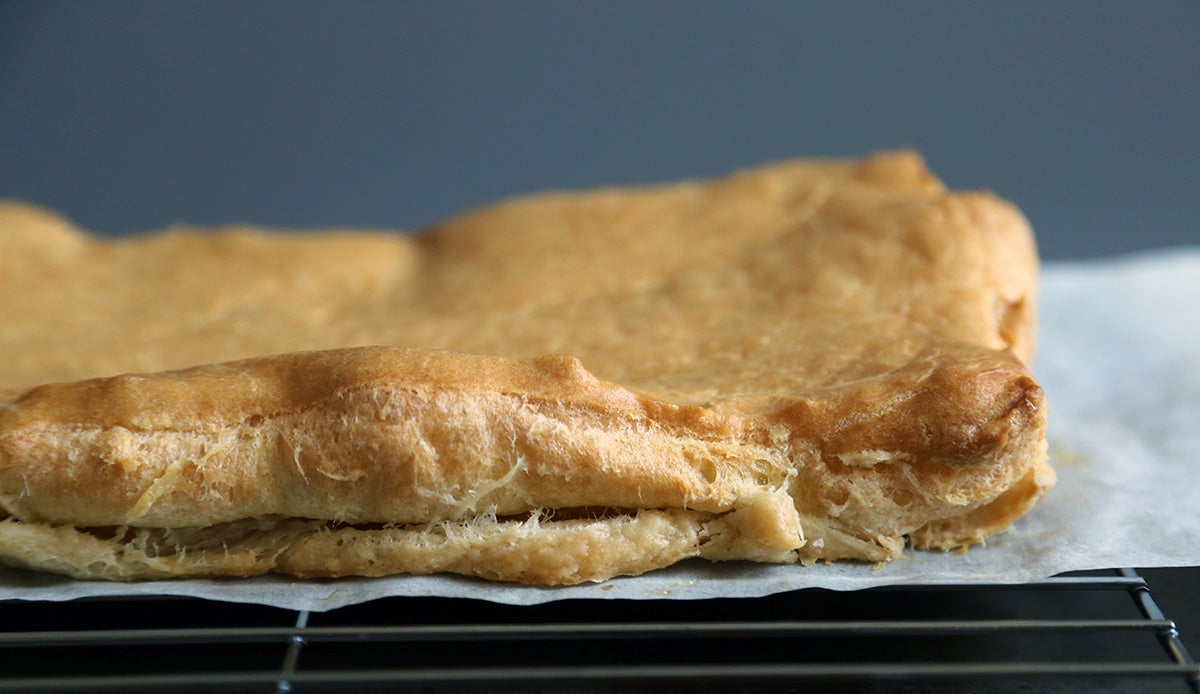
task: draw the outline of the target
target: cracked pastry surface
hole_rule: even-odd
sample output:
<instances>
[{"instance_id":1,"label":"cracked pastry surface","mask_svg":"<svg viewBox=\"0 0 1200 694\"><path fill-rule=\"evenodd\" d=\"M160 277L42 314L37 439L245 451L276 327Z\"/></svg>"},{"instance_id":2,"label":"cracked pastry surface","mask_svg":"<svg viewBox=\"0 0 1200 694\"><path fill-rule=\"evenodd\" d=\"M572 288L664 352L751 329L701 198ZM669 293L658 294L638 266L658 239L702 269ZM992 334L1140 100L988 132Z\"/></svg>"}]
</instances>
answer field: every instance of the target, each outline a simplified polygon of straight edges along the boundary
<instances>
[{"instance_id":1,"label":"cracked pastry surface","mask_svg":"<svg viewBox=\"0 0 1200 694\"><path fill-rule=\"evenodd\" d=\"M1033 352L1037 257L1029 225L1013 206L987 193L949 193L914 153L897 151L854 161L798 161L766 166L713 181L530 196L471 211L418 234L332 230L286 234L253 228L175 229L113 240L92 237L50 213L18 204L0 205L0 303L0 560L71 575L122 580L195 575L251 575L272 571L310 576L453 572L509 581L560 585L648 571L692 556L777 562L895 558L906 546L952 549L1006 529L1054 483L1045 461L1043 392L1024 365Z\"/></svg>"}]
</instances>

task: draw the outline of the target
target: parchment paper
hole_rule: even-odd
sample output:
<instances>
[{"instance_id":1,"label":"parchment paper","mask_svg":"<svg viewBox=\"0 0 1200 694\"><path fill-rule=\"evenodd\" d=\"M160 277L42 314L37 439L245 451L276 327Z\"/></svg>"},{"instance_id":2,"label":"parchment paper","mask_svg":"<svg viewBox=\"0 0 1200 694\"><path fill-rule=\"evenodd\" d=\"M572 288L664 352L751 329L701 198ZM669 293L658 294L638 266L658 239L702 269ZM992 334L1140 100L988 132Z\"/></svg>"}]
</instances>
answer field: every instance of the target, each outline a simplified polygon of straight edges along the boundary
<instances>
[{"instance_id":1,"label":"parchment paper","mask_svg":"<svg viewBox=\"0 0 1200 694\"><path fill-rule=\"evenodd\" d=\"M189 580L124 584L78 581L34 572L0 569L0 599L61 601L90 596L176 595L322 611L387 596L445 596L525 605L574 598L687 599L758 596L807 587L851 590L901 583L1016 583L1045 578L1064 571L1124 567L1200 566L1200 246L1100 261L1048 263L1043 271L1039 350L1033 369L1048 393L1051 461L1060 476L1058 486L1012 530L964 553L909 552L901 559L882 566L840 564L811 567L693 561L647 575L575 587L547 589L493 584L460 577L406 577L305 582L277 576L246 580Z\"/></svg>"}]
</instances>

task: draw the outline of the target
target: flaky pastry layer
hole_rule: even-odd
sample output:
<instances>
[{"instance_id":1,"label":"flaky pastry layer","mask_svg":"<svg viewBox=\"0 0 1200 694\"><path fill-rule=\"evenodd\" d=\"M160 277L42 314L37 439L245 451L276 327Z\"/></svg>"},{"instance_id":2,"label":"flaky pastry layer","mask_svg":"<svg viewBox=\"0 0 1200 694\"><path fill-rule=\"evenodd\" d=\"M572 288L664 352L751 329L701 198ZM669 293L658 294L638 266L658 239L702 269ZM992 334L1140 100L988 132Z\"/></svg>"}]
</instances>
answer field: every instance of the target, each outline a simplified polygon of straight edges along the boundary
<instances>
[{"instance_id":1,"label":"flaky pastry layer","mask_svg":"<svg viewBox=\"0 0 1200 694\"><path fill-rule=\"evenodd\" d=\"M0 465L0 560L81 577L129 579L281 572L305 577L453 572L509 581L562 585L648 571L692 556L777 562L893 558L908 544L943 549L973 543L1008 527L1054 483L1045 459L1043 393L1023 363L1032 355L1037 262L1031 231L1016 208L986 193L948 193L912 152L848 162L802 161L763 167L716 181L533 196L470 212L418 235L362 231L283 234L249 228L183 229L113 240L90 237L53 215L18 204L0 206L0 351Z\"/></svg>"}]
</instances>

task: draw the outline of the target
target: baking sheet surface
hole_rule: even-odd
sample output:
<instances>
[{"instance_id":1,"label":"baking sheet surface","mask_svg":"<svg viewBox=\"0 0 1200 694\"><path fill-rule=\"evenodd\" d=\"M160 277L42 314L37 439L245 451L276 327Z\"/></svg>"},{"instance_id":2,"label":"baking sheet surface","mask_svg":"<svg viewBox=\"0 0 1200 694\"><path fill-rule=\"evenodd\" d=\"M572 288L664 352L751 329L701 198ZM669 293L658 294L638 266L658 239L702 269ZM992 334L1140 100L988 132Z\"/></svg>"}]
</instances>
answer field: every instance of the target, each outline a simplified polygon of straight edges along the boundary
<instances>
[{"instance_id":1,"label":"baking sheet surface","mask_svg":"<svg viewBox=\"0 0 1200 694\"><path fill-rule=\"evenodd\" d=\"M1098 261L1048 263L1043 271L1039 350L1033 369L1048 394L1050 456L1059 476L1058 486L1010 531L964 553L909 552L901 559L882 566L840 564L811 567L692 561L644 576L565 588L537 588L502 585L453 576L307 581L275 576L241 580L188 580L122 584L70 580L58 576L0 568L0 599L67 600L90 596L179 595L320 611L394 595L466 597L520 605L579 598L682 599L758 596L807 587L853 590L890 584L944 582L1026 582L1066 571L1122 567L1200 566L1200 353L1200 247Z\"/></svg>"}]
</instances>

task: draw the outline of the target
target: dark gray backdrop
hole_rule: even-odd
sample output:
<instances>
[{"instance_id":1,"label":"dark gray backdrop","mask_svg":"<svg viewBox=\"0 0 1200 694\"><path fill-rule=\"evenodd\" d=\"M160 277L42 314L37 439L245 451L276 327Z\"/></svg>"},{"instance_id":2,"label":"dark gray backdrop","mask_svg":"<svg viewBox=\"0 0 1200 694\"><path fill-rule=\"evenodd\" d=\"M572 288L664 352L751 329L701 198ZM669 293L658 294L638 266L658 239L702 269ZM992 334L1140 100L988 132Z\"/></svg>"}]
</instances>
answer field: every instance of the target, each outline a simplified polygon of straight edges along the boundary
<instances>
[{"instance_id":1,"label":"dark gray backdrop","mask_svg":"<svg viewBox=\"0 0 1200 694\"><path fill-rule=\"evenodd\" d=\"M950 186L991 188L1021 204L1034 223L1046 258L1081 257L1200 241L1197 164L1200 159L1200 5L1194 2L900 3L568 2L331 3L271 2L0 2L0 196L31 200L62 211L84 226L106 233L147 230L177 221L204 224L238 221L287 226L356 225L414 228L463 207L525 191L710 175L768 160L801 155L855 155L879 148L917 146Z\"/></svg>"}]
</instances>

